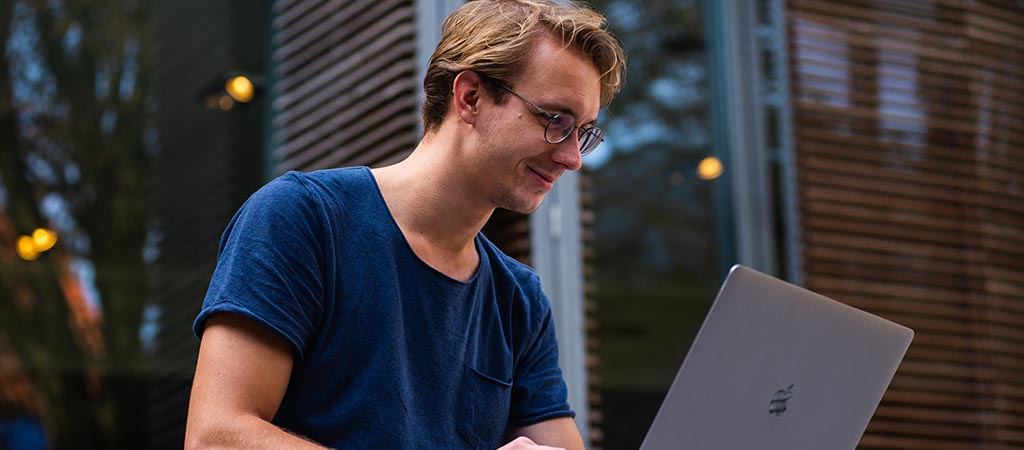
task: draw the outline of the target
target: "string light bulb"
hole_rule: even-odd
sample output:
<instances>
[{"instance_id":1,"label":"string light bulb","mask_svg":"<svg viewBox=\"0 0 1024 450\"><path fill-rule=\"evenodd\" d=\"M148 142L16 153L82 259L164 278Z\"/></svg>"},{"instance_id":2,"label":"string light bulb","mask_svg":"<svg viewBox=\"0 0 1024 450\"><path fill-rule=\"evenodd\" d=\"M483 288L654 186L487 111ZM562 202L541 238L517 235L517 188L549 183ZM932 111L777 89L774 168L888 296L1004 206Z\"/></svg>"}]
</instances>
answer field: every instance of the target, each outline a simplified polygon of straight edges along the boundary
<instances>
[{"instance_id":1,"label":"string light bulb","mask_svg":"<svg viewBox=\"0 0 1024 450\"><path fill-rule=\"evenodd\" d=\"M57 233L45 228L36 228L31 235L23 235L19 237L15 246L16 252L24 261L32 261L38 259L41 254L53 248L57 241Z\"/></svg>"},{"instance_id":2,"label":"string light bulb","mask_svg":"<svg viewBox=\"0 0 1024 450\"><path fill-rule=\"evenodd\" d=\"M24 235L19 237L16 244L16 251L19 257L26 261L33 261L39 257L39 253L36 249L33 240L30 236Z\"/></svg>"},{"instance_id":3,"label":"string light bulb","mask_svg":"<svg viewBox=\"0 0 1024 450\"><path fill-rule=\"evenodd\" d=\"M44 228L36 228L31 235L36 252L41 253L49 250L57 243L57 237L56 233Z\"/></svg>"}]
</instances>

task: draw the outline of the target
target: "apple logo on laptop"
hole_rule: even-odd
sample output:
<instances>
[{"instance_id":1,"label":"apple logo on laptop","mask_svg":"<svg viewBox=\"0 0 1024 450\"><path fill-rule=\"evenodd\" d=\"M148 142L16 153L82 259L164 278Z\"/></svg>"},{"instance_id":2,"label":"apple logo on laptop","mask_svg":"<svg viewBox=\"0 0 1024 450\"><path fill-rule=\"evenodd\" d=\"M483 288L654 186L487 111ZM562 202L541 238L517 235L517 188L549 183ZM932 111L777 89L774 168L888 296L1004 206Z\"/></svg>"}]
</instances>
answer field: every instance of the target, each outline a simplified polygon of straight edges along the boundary
<instances>
[{"instance_id":1,"label":"apple logo on laptop","mask_svg":"<svg viewBox=\"0 0 1024 450\"><path fill-rule=\"evenodd\" d=\"M777 417L779 416L787 410L786 403L793 395L792 389L796 386L791 384L788 388L776 391L773 396L769 406L769 413L773 414Z\"/></svg>"}]
</instances>

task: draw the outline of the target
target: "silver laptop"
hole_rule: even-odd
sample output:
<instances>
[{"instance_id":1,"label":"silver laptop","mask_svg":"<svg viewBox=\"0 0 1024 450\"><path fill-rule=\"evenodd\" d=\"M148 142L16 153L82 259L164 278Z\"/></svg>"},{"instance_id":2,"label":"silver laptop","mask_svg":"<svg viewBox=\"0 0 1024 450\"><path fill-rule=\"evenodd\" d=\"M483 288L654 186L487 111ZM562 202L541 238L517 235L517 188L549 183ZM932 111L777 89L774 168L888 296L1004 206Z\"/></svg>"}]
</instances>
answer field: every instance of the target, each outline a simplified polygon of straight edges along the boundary
<instances>
[{"instance_id":1,"label":"silver laptop","mask_svg":"<svg viewBox=\"0 0 1024 450\"><path fill-rule=\"evenodd\" d=\"M688 450L830 450L855 449L914 336L910 329L739 265L731 270L668 393L642 445L641 450L683 449Z\"/></svg>"}]
</instances>

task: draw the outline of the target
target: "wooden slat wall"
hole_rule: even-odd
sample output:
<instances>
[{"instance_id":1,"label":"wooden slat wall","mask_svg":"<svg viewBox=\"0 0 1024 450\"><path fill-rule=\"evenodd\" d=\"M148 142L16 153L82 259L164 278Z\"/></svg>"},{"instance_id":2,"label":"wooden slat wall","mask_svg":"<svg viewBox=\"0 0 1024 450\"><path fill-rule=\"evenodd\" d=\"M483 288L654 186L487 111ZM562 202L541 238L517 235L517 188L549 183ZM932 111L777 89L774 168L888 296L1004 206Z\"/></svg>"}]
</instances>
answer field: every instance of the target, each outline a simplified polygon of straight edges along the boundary
<instances>
[{"instance_id":1,"label":"wooden slat wall","mask_svg":"<svg viewBox=\"0 0 1024 450\"><path fill-rule=\"evenodd\" d=\"M602 341L598 335L600 324L598 313L599 305L595 295L597 289L595 244L596 236L594 225L596 218L594 207L594 182L592 172L585 166L580 173L580 221L582 246L583 304L583 324L585 332L585 360L588 386L587 399L589 411L589 435L583 437L590 450L603 450L605 446L605 414L606 406L599 387L604 381L601 374L602 362L599 356Z\"/></svg>"},{"instance_id":2,"label":"wooden slat wall","mask_svg":"<svg viewBox=\"0 0 1024 450\"><path fill-rule=\"evenodd\" d=\"M153 91L150 101L154 136L150 226L153 230L150 305L160 308L153 345L152 382L148 401L146 441L137 448L158 449L183 449L186 413L199 344L190 328L200 308L214 268L220 236L235 211L261 183L261 98L251 104L227 112L205 108L199 96L207 86L233 70L261 71L264 48L250 44L262 41L266 9L255 8L246 0L211 2L203 0L183 0L172 2L154 2L151 14L153 22L152 48L146 49L150 54Z\"/></svg>"},{"instance_id":3,"label":"wooden slat wall","mask_svg":"<svg viewBox=\"0 0 1024 450\"><path fill-rule=\"evenodd\" d=\"M800 220L804 229L804 259L806 287L915 328L916 338L861 443L862 449L1024 449L1024 38L1024 3L1007 1L905 0L788 0L788 23L796 158L799 175Z\"/></svg>"},{"instance_id":4,"label":"wooden slat wall","mask_svg":"<svg viewBox=\"0 0 1024 450\"><path fill-rule=\"evenodd\" d=\"M418 143L417 79L415 73L415 6L412 0L279 0L274 2L272 50L274 61L274 108L275 172L361 165L377 166L395 162L405 157Z\"/></svg>"}]
</instances>

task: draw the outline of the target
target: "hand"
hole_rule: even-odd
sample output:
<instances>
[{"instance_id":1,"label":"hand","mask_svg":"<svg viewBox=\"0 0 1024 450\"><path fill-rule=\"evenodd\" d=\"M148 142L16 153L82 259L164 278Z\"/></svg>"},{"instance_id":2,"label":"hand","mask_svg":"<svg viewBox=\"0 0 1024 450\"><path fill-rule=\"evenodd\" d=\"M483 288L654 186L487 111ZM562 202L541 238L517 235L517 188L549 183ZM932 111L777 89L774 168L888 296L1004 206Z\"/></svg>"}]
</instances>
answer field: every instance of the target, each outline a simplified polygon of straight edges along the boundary
<instances>
[{"instance_id":1,"label":"hand","mask_svg":"<svg viewBox=\"0 0 1024 450\"><path fill-rule=\"evenodd\" d=\"M524 436L520 436L497 450L564 450L566 449L539 445L530 439Z\"/></svg>"}]
</instances>

